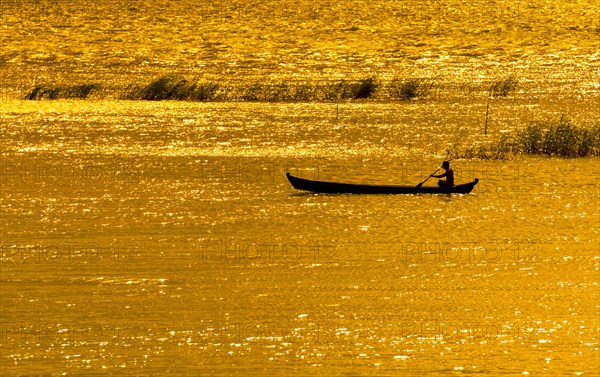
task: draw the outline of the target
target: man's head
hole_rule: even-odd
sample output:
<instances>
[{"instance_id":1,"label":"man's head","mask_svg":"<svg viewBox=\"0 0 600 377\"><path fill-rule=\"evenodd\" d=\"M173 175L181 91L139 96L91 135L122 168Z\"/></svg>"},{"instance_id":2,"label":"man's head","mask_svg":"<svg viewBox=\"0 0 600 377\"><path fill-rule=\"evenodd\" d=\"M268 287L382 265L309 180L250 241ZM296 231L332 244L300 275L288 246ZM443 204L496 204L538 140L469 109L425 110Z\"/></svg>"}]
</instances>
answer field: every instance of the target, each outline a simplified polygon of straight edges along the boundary
<instances>
[{"instance_id":1,"label":"man's head","mask_svg":"<svg viewBox=\"0 0 600 377\"><path fill-rule=\"evenodd\" d=\"M442 168L446 170L448 170L450 166L450 162L448 161L444 161L442 164Z\"/></svg>"}]
</instances>

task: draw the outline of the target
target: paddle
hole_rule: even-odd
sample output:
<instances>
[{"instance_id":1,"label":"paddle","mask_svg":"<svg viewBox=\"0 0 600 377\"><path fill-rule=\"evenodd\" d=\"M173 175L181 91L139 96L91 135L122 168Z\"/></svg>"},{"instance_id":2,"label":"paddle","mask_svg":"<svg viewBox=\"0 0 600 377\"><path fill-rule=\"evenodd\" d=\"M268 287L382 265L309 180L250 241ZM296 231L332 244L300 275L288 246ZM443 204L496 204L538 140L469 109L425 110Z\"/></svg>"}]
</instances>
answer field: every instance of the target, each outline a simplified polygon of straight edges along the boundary
<instances>
[{"instance_id":1,"label":"paddle","mask_svg":"<svg viewBox=\"0 0 600 377\"><path fill-rule=\"evenodd\" d=\"M439 168L433 173L429 176L428 175L427 179L420 183L414 188L416 189L420 189L422 185L428 181L431 177L433 175L437 173L441 168L441 167Z\"/></svg>"}]
</instances>

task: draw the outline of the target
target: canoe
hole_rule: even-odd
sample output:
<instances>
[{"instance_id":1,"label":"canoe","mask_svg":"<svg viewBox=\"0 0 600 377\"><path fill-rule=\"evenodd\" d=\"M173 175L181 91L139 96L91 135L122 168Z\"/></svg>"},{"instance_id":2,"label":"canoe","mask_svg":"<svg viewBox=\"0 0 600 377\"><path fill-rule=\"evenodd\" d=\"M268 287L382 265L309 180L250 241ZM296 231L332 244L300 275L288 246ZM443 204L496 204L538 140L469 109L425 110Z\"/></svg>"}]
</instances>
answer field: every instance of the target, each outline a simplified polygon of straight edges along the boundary
<instances>
[{"instance_id":1,"label":"canoe","mask_svg":"<svg viewBox=\"0 0 600 377\"><path fill-rule=\"evenodd\" d=\"M480 179L476 178L471 182L450 187L429 186L417 188L413 186L383 185L353 184L310 180L293 176L288 172L286 175L291 184L295 189L309 191L319 193L337 193L360 194L450 194L454 193L463 194L467 194L471 192Z\"/></svg>"}]
</instances>

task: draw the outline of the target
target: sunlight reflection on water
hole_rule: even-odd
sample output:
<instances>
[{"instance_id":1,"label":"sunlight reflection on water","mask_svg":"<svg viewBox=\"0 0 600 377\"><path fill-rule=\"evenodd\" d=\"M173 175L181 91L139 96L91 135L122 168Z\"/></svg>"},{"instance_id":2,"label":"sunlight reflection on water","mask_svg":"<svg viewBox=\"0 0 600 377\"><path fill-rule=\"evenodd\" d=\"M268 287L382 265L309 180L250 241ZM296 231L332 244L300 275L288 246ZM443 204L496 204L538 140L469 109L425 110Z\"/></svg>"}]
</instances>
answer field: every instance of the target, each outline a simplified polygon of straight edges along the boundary
<instances>
[{"instance_id":1,"label":"sunlight reflection on water","mask_svg":"<svg viewBox=\"0 0 600 377\"><path fill-rule=\"evenodd\" d=\"M480 138L478 126L463 111L448 109L427 119L430 104L421 104L399 118L398 104L348 105L339 121L326 120L331 105L209 104L81 103L61 102L26 104L2 137L3 287L2 306L5 342L21 351L5 356L19 365L33 365L40 352L64 359L69 367L162 368L193 371L195 367L172 367L167 360L176 357L225 374L239 369L239 363L258 365L266 361L321 365L341 371L346 367L333 355L351 354L357 369L366 373L374 366L388 372L399 369L415 374L447 370L458 364L475 370L482 362L515 371L523 366L502 356L517 351L525 359L551 351L556 359L549 364L527 364L530 371L567 370L574 362L588 370L593 364L595 317L594 272L597 268L598 158L572 160L523 157L507 161L454 160L457 181L481 180L471 195L366 196L306 194L294 191L284 177L286 171L308 178L353 182L415 184L437 168L443 153L457 139L454 124L461 124L464 144ZM140 357L145 364L131 364Z\"/></svg>"}]
</instances>

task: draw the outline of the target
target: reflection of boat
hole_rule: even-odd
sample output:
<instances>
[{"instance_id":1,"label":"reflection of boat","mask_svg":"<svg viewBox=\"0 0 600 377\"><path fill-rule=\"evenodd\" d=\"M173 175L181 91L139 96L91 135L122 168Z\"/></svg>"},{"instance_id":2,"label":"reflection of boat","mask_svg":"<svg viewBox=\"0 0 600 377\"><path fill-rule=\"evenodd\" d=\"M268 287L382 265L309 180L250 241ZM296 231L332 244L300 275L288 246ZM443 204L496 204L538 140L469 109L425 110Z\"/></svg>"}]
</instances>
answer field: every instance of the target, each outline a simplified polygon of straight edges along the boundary
<instances>
[{"instance_id":1,"label":"reflection of boat","mask_svg":"<svg viewBox=\"0 0 600 377\"><path fill-rule=\"evenodd\" d=\"M467 194L471 192L479 180L477 178L472 182L451 187L423 187L417 188L413 186L379 185L355 184L318 181L305 179L293 176L289 172L285 174L293 187L300 190L310 191L320 193L340 193L363 194L417 194L421 193L426 194L445 194L454 193Z\"/></svg>"}]
</instances>

